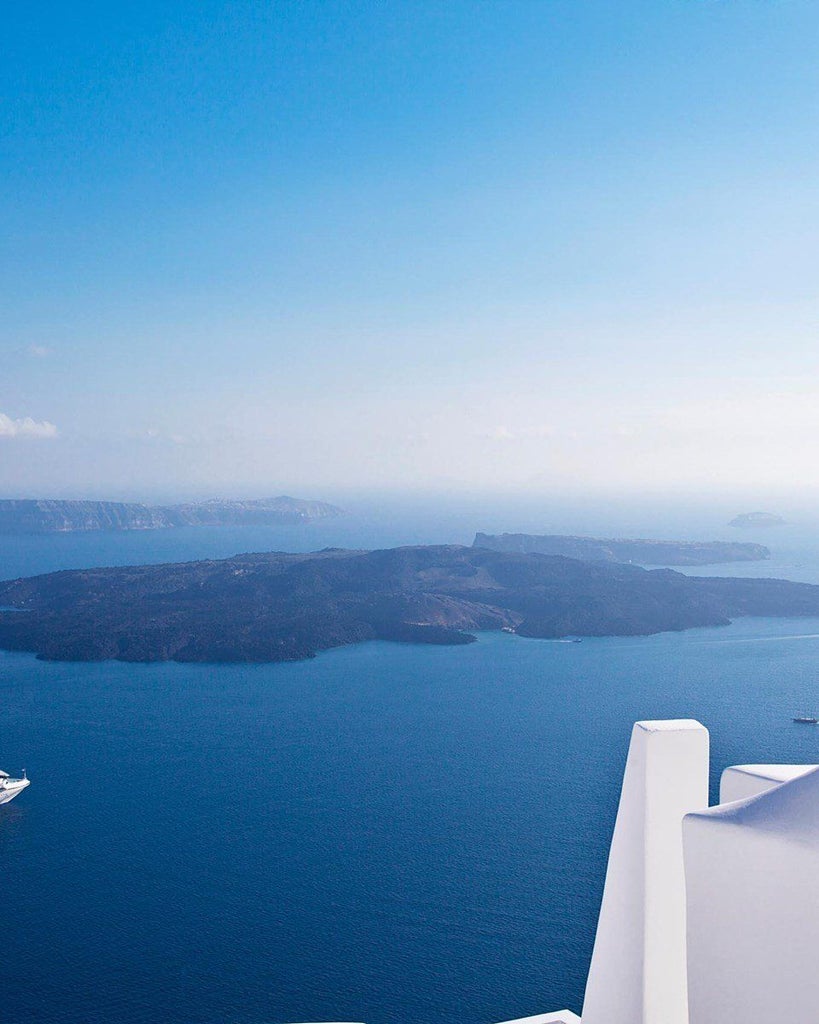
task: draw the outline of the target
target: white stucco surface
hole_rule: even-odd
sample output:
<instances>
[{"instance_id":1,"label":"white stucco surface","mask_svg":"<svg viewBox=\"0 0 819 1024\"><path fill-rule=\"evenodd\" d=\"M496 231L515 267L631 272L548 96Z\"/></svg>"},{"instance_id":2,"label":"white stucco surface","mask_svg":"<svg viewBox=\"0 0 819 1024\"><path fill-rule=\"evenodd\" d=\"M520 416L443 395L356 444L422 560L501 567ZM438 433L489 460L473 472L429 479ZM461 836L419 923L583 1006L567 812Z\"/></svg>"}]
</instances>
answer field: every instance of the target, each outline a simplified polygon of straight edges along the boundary
<instances>
[{"instance_id":1,"label":"white stucco surface","mask_svg":"<svg viewBox=\"0 0 819 1024\"><path fill-rule=\"evenodd\" d=\"M609 859L603 898L582 1015L583 1024L687 1024L686 946L686 915L681 821L687 812L708 806L709 739L707 730L695 720L638 722L634 725Z\"/></svg>"},{"instance_id":2,"label":"white stucco surface","mask_svg":"<svg viewBox=\"0 0 819 1024\"><path fill-rule=\"evenodd\" d=\"M819 1016L819 769L812 769L752 797L685 816L684 833L688 919L688 957L690 1024L770 1024L775 1021L791 1024L815 1024Z\"/></svg>"},{"instance_id":3,"label":"white stucco surface","mask_svg":"<svg viewBox=\"0 0 819 1024\"><path fill-rule=\"evenodd\" d=\"M732 766L724 770L721 777L720 792L720 804L727 803L757 795L800 776L813 769L816 765L783 765L742 765Z\"/></svg>"}]
</instances>

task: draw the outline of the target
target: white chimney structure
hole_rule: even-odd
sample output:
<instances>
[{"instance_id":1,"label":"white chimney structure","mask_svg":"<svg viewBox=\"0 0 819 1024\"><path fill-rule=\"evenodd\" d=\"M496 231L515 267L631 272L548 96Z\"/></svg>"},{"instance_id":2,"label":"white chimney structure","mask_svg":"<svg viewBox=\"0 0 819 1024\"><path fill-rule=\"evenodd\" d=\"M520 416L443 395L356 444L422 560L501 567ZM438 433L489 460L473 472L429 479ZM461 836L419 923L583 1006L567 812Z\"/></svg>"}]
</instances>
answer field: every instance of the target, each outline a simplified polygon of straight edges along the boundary
<instances>
[{"instance_id":1,"label":"white chimney structure","mask_svg":"<svg viewBox=\"0 0 819 1024\"><path fill-rule=\"evenodd\" d=\"M741 765L728 768L722 773L719 805L708 808L709 738L706 728L694 720L640 721L633 727L581 1018L567 1010L519 1019L508 1024L819 1024L819 765Z\"/></svg>"},{"instance_id":2,"label":"white chimney structure","mask_svg":"<svg viewBox=\"0 0 819 1024\"><path fill-rule=\"evenodd\" d=\"M609 860L593 955L586 990L582 1019L585 1024L688 1024L686 962L686 914L681 823L685 814L708 805L709 734L696 720L638 722L633 729Z\"/></svg>"}]
</instances>

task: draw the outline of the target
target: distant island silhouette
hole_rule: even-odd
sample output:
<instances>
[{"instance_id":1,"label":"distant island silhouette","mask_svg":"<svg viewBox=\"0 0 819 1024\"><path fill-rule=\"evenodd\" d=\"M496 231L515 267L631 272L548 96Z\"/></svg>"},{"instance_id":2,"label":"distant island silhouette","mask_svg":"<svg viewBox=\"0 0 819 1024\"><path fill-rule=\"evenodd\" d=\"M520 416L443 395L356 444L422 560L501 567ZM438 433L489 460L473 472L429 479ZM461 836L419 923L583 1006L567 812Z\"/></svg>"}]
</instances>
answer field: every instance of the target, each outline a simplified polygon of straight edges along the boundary
<instances>
[{"instance_id":1,"label":"distant island silhouette","mask_svg":"<svg viewBox=\"0 0 819 1024\"><path fill-rule=\"evenodd\" d=\"M427 546L368 551L329 549L312 554L246 554L227 559L177 564L64 571L0 584L0 605L15 611L0 611L0 648L33 652L45 659L83 661L110 659L138 662L274 662L308 658L322 650L372 639L458 645L476 639L470 631L507 629L523 636L544 638L641 635L696 627L724 625L738 616L819 616L819 586L773 579L692 578L670 569L647 570L636 566L457 546Z\"/></svg>"},{"instance_id":2,"label":"distant island silhouette","mask_svg":"<svg viewBox=\"0 0 819 1024\"><path fill-rule=\"evenodd\" d=\"M766 512L752 512L738 515L727 524L734 527L746 528L759 527L771 527L775 526L786 525L786 520L777 514Z\"/></svg>"},{"instance_id":3,"label":"distant island silhouette","mask_svg":"<svg viewBox=\"0 0 819 1024\"><path fill-rule=\"evenodd\" d=\"M496 535L477 533L472 546L507 552L550 554L592 561L632 563L644 565L690 566L770 559L770 550L761 544L717 541L709 542L609 539L599 539L581 536L559 535L504 534Z\"/></svg>"},{"instance_id":4,"label":"distant island silhouette","mask_svg":"<svg viewBox=\"0 0 819 1024\"><path fill-rule=\"evenodd\" d=\"M275 498L244 500L212 500L161 506L92 500L0 499L0 534L27 534L102 531L129 531L165 529L187 526L292 525L343 515L341 509L327 503L280 496Z\"/></svg>"}]
</instances>

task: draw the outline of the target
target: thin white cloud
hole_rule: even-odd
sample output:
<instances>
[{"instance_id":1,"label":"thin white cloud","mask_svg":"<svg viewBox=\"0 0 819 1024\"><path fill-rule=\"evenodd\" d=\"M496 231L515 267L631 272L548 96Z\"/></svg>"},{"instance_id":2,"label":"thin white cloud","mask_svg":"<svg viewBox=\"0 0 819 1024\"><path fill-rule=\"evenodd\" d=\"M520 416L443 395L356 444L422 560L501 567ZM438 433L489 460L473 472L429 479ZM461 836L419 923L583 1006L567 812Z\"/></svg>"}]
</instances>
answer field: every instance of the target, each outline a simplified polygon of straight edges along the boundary
<instances>
[{"instance_id":1,"label":"thin white cloud","mask_svg":"<svg viewBox=\"0 0 819 1024\"><path fill-rule=\"evenodd\" d=\"M26 350L29 355L36 358L45 358L52 353L52 349L46 345L36 344L29 344Z\"/></svg>"},{"instance_id":2,"label":"thin white cloud","mask_svg":"<svg viewBox=\"0 0 819 1024\"><path fill-rule=\"evenodd\" d=\"M37 421L29 417L14 419L3 413L0 413L0 439L7 438L27 438L50 439L56 437L58 433L57 427L49 421Z\"/></svg>"}]
</instances>

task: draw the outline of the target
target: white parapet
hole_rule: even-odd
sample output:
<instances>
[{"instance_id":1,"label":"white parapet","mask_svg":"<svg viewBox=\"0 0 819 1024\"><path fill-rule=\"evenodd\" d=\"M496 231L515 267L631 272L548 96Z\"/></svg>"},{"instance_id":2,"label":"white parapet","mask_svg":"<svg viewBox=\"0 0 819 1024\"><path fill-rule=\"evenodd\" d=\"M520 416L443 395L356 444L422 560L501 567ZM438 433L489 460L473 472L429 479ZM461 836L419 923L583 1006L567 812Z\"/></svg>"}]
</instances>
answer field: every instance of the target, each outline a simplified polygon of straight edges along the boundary
<instances>
[{"instance_id":1,"label":"white parapet","mask_svg":"<svg viewBox=\"0 0 819 1024\"><path fill-rule=\"evenodd\" d=\"M717 806L685 817L684 832L689 941L688 946L690 1024L771 1024L776 1021L811 1024L819 1019L819 973L816 954L819 949L819 767L806 772L803 766L787 766L801 771L793 778L748 799Z\"/></svg>"},{"instance_id":2,"label":"white parapet","mask_svg":"<svg viewBox=\"0 0 819 1024\"><path fill-rule=\"evenodd\" d=\"M688 1024L686 972L686 915L681 821L686 813L708 806L709 739L707 730L695 720L642 721L634 725L609 859L603 898L582 1014L582 1024Z\"/></svg>"},{"instance_id":3,"label":"white parapet","mask_svg":"<svg viewBox=\"0 0 819 1024\"><path fill-rule=\"evenodd\" d=\"M815 765L736 765L725 769L721 776L720 793L720 805L755 796L800 776L813 769Z\"/></svg>"}]
</instances>

